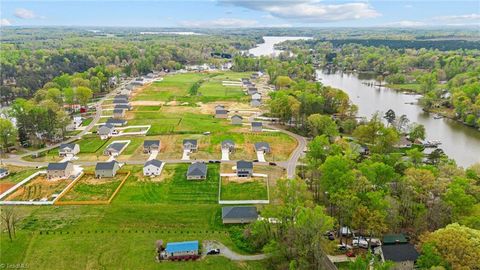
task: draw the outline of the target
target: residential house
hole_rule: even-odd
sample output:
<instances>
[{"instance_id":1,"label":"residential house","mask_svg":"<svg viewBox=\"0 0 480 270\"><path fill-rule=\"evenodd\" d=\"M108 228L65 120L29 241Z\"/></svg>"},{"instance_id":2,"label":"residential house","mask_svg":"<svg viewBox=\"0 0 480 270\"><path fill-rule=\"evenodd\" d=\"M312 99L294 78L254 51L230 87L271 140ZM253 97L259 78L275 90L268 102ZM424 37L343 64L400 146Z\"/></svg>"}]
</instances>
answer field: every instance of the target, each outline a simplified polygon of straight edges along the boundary
<instances>
[{"instance_id":1,"label":"residential house","mask_svg":"<svg viewBox=\"0 0 480 270\"><path fill-rule=\"evenodd\" d=\"M102 126L98 129L97 133L100 137L102 139L106 139L112 136L113 135L117 134L118 132L113 125L109 124L107 124Z\"/></svg>"},{"instance_id":2,"label":"residential house","mask_svg":"<svg viewBox=\"0 0 480 270\"><path fill-rule=\"evenodd\" d=\"M251 177L253 173L253 162L241 160L236 162L236 168L237 176L240 177Z\"/></svg>"},{"instance_id":3,"label":"residential house","mask_svg":"<svg viewBox=\"0 0 480 270\"><path fill-rule=\"evenodd\" d=\"M260 100L262 99L262 95L259 93L255 93L251 95L251 99L254 100Z\"/></svg>"},{"instance_id":4,"label":"residential house","mask_svg":"<svg viewBox=\"0 0 480 270\"><path fill-rule=\"evenodd\" d=\"M234 125L242 125L243 117L239 115L233 115L231 118L231 124Z\"/></svg>"},{"instance_id":5,"label":"residential house","mask_svg":"<svg viewBox=\"0 0 480 270\"><path fill-rule=\"evenodd\" d=\"M112 160L108 162L99 162L96 164L95 171L95 177L98 178L110 178L115 177L116 173L120 168L118 161Z\"/></svg>"},{"instance_id":6,"label":"residential house","mask_svg":"<svg viewBox=\"0 0 480 270\"><path fill-rule=\"evenodd\" d=\"M70 177L73 173L74 172L73 163L66 161L68 162L50 163L48 164L47 169L47 179L66 179Z\"/></svg>"},{"instance_id":7,"label":"residential house","mask_svg":"<svg viewBox=\"0 0 480 270\"><path fill-rule=\"evenodd\" d=\"M118 94L113 98L116 99L122 99L127 100L129 99L129 95L123 94Z\"/></svg>"},{"instance_id":8,"label":"residential house","mask_svg":"<svg viewBox=\"0 0 480 270\"><path fill-rule=\"evenodd\" d=\"M257 210L255 206L228 206L226 207L222 207L222 218L223 224L240 224L251 223L257 220L258 219L258 215Z\"/></svg>"},{"instance_id":9,"label":"residential house","mask_svg":"<svg viewBox=\"0 0 480 270\"><path fill-rule=\"evenodd\" d=\"M149 160L144 164L143 171L143 175L146 176L156 176L160 175L163 167L163 163L160 161L156 159L151 159L153 160Z\"/></svg>"},{"instance_id":10,"label":"residential house","mask_svg":"<svg viewBox=\"0 0 480 270\"><path fill-rule=\"evenodd\" d=\"M125 109L114 109L113 112L113 118L117 119L124 118L125 116Z\"/></svg>"},{"instance_id":11,"label":"residential house","mask_svg":"<svg viewBox=\"0 0 480 270\"><path fill-rule=\"evenodd\" d=\"M79 128L81 126L83 122L83 118L80 116L76 116L74 117L73 118L73 125L75 129Z\"/></svg>"},{"instance_id":12,"label":"residential house","mask_svg":"<svg viewBox=\"0 0 480 270\"><path fill-rule=\"evenodd\" d=\"M222 141L221 146L222 150L227 150L230 152L228 153L233 153L235 149L235 143L231 140L227 140L229 139Z\"/></svg>"},{"instance_id":13,"label":"residential house","mask_svg":"<svg viewBox=\"0 0 480 270\"><path fill-rule=\"evenodd\" d=\"M128 99L124 98L115 98L117 97L114 98L112 103L115 104L129 104L129 103Z\"/></svg>"},{"instance_id":14,"label":"residential house","mask_svg":"<svg viewBox=\"0 0 480 270\"><path fill-rule=\"evenodd\" d=\"M122 109L131 110L132 106L128 103L123 103L125 104L116 104L114 107L114 109Z\"/></svg>"},{"instance_id":15,"label":"residential house","mask_svg":"<svg viewBox=\"0 0 480 270\"><path fill-rule=\"evenodd\" d=\"M108 120L107 118L106 124L114 126L122 126L126 125L127 121L123 119L121 119L109 118Z\"/></svg>"},{"instance_id":16,"label":"residential house","mask_svg":"<svg viewBox=\"0 0 480 270\"><path fill-rule=\"evenodd\" d=\"M250 95L254 95L252 94L258 93L258 89L255 87L249 87L247 90L247 94Z\"/></svg>"},{"instance_id":17,"label":"residential house","mask_svg":"<svg viewBox=\"0 0 480 270\"><path fill-rule=\"evenodd\" d=\"M128 143L122 142L114 142L105 148L104 152L104 155L116 157L116 156L120 155L120 154L127 144Z\"/></svg>"},{"instance_id":18,"label":"residential house","mask_svg":"<svg viewBox=\"0 0 480 270\"><path fill-rule=\"evenodd\" d=\"M262 103L261 100L256 99L252 99L250 103L251 106L253 107L257 107L261 106Z\"/></svg>"},{"instance_id":19,"label":"residential house","mask_svg":"<svg viewBox=\"0 0 480 270\"><path fill-rule=\"evenodd\" d=\"M404 234L388 234L383 237L383 244L381 247L381 256L383 261L393 261L395 264L393 268L398 270L403 269L415 269L415 263L419 255L414 246L408 242Z\"/></svg>"},{"instance_id":20,"label":"residential house","mask_svg":"<svg viewBox=\"0 0 480 270\"><path fill-rule=\"evenodd\" d=\"M223 105L216 105L215 108L215 110L221 110L225 109L225 106Z\"/></svg>"},{"instance_id":21,"label":"residential house","mask_svg":"<svg viewBox=\"0 0 480 270\"><path fill-rule=\"evenodd\" d=\"M264 142L258 142L254 144L256 152L264 152L262 153L266 154L271 152L271 149L268 143Z\"/></svg>"},{"instance_id":22,"label":"residential house","mask_svg":"<svg viewBox=\"0 0 480 270\"><path fill-rule=\"evenodd\" d=\"M219 118L226 119L228 116L228 110L227 110L223 108L221 109L216 109L215 112L215 118Z\"/></svg>"},{"instance_id":23,"label":"residential house","mask_svg":"<svg viewBox=\"0 0 480 270\"><path fill-rule=\"evenodd\" d=\"M408 140L406 136L401 136L399 140L400 141L395 144L395 147L400 148L408 148L412 147L412 142Z\"/></svg>"},{"instance_id":24,"label":"residential house","mask_svg":"<svg viewBox=\"0 0 480 270\"><path fill-rule=\"evenodd\" d=\"M199 242L197 241L186 241L184 242L175 242L167 243L165 250L166 256L167 259L171 257L177 257L194 256L198 256L199 252Z\"/></svg>"},{"instance_id":25,"label":"residential house","mask_svg":"<svg viewBox=\"0 0 480 270\"><path fill-rule=\"evenodd\" d=\"M262 132L262 128L263 126L262 122L252 122L251 125L251 130L254 132Z\"/></svg>"},{"instance_id":26,"label":"residential house","mask_svg":"<svg viewBox=\"0 0 480 270\"><path fill-rule=\"evenodd\" d=\"M160 145L160 140L145 140L143 144L143 152L146 153L150 153L153 151L159 151L160 149L161 143Z\"/></svg>"},{"instance_id":27,"label":"residential house","mask_svg":"<svg viewBox=\"0 0 480 270\"><path fill-rule=\"evenodd\" d=\"M185 150L189 150L191 152L196 152L198 149L198 145L197 140L193 139L186 139L184 140L183 141L183 149Z\"/></svg>"},{"instance_id":28,"label":"residential house","mask_svg":"<svg viewBox=\"0 0 480 270\"><path fill-rule=\"evenodd\" d=\"M61 144L59 148L59 156L63 157L68 155L73 156L74 156L80 152L80 148L79 144L70 143L68 144Z\"/></svg>"},{"instance_id":29,"label":"residential house","mask_svg":"<svg viewBox=\"0 0 480 270\"><path fill-rule=\"evenodd\" d=\"M205 163L201 162L194 162L196 163L192 163L188 168L187 173L187 180L202 180L206 179L207 175L207 166Z\"/></svg>"},{"instance_id":30,"label":"residential house","mask_svg":"<svg viewBox=\"0 0 480 270\"><path fill-rule=\"evenodd\" d=\"M4 168L0 168L0 179L5 177L9 175L9 171L8 170Z\"/></svg>"}]
</instances>

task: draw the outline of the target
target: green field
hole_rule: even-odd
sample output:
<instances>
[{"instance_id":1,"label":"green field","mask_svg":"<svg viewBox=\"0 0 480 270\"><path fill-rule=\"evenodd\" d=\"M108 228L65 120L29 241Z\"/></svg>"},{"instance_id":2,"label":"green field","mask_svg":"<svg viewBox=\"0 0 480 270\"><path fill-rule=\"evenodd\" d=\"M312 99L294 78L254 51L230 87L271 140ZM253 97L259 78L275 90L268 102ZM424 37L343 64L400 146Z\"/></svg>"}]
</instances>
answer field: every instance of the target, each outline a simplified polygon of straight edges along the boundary
<instances>
[{"instance_id":1,"label":"green field","mask_svg":"<svg viewBox=\"0 0 480 270\"><path fill-rule=\"evenodd\" d=\"M268 200L268 193L267 186L265 178L254 178L246 182L239 183L235 182L228 181L227 177L222 177L221 194L220 200Z\"/></svg>"},{"instance_id":2,"label":"green field","mask_svg":"<svg viewBox=\"0 0 480 270\"><path fill-rule=\"evenodd\" d=\"M201 73L186 73L184 74L180 74L165 76L162 81L153 83L139 94L135 96L134 100L164 101L168 101L177 99L188 95L188 89L197 81L203 79L208 75Z\"/></svg>"},{"instance_id":3,"label":"green field","mask_svg":"<svg viewBox=\"0 0 480 270\"><path fill-rule=\"evenodd\" d=\"M59 201L108 201L127 174L123 173L118 173L114 178L108 178L96 179L93 174L84 174L81 179L77 181L74 185Z\"/></svg>"},{"instance_id":4,"label":"green field","mask_svg":"<svg viewBox=\"0 0 480 270\"><path fill-rule=\"evenodd\" d=\"M80 153L93 153L97 152L100 148L106 144L107 140L102 140L97 136L92 135L90 136L85 136L80 140L75 143L78 143L80 147Z\"/></svg>"},{"instance_id":5,"label":"green field","mask_svg":"<svg viewBox=\"0 0 480 270\"><path fill-rule=\"evenodd\" d=\"M35 206L20 206L14 208L22 218L17 230L17 237L13 242L9 242L7 234L2 231L0 255L1 263L24 263L35 269L264 269L262 262L233 262L221 257L212 257L197 262L165 263L157 263L154 259L156 240L161 239L165 241L201 240L218 240L240 253L244 253L235 246L229 236L228 230L221 222L221 208L216 202L218 186L218 165L209 165L209 178L204 181L186 181L184 174L188 165L167 165L161 179L142 178L141 167L126 167L125 170L132 170L132 174L110 205L64 206L39 207Z\"/></svg>"}]
</instances>

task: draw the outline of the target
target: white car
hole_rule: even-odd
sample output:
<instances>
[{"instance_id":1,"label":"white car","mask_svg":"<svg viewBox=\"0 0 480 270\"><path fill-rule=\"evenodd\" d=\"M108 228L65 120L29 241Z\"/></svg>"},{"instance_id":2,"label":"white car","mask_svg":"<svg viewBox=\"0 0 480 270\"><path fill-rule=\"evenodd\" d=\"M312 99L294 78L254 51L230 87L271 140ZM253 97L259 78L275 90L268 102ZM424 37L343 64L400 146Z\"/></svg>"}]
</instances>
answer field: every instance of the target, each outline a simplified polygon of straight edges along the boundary
<instances>
[{"instance_id":1,"label":"white car","mask_svg":"<svg viewBox=\"0 0 480 270\"><path fill-rule=\"evenodd\" d=\"M352 241L352 246L356 247L367 248L368 248L368 241L366 239L358 237L354 237Z\"/></svg>"}]
</instances>

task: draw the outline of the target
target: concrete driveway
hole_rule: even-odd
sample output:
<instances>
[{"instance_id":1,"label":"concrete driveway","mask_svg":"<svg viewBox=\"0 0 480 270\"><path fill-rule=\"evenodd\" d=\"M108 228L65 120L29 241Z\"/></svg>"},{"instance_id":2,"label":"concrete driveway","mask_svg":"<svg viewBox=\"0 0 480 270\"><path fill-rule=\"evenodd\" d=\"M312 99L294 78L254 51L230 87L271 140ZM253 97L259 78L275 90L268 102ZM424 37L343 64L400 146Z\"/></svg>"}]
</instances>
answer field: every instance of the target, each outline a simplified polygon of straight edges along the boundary
<instances>
[{"instance_id":1,"label":"concrete driveway","mask_svg":"<svg viewBox=\"0 0 480 270\"><path fill-rule=\"evenodd\" d=\"M227 149L223 149L221 150L222 152L222 156L221 160L224 161L228 161L229 159L229 150Z\"/></svg>"},{"instance_id":2,"label":"concrete driveway","mask_svg":"<svg viewBox=\"0 0 480 270\"><path fill-rule=\"evenodd\" d=\"M190 155L189 157L190 152L189 150L185 150L183 151L182 160L190 160Z\"/></svg>"},{"instance_id":3,"label":"concrete driveway","mask_svg":"<svg viewBox=\"0 0 480 270\"><path fill-rule=\"evenodd\" d=\"M265 158L264 153L263 151L258 151L256 152L257 156L257 160L260 162L266 162Z\"/></svg>"}]
</instances>

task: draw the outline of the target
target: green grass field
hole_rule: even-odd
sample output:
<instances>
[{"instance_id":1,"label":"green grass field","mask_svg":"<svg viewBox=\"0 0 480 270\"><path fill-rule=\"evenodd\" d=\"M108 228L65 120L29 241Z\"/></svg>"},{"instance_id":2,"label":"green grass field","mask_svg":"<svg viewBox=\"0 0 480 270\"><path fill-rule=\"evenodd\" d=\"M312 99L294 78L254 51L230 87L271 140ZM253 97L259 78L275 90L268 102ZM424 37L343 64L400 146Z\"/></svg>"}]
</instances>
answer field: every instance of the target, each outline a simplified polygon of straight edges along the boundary
<instances>
[{"instance_id":1,"label":"green grass field","mask_svg":"<svg viewBox=\"0 0 480 270\"><path fill-rule=\"evenodd\" d=\"M108 201L122 181L126 175L125 173L118 173L114 178L108 178L96 179L93 174L84 174L81 179L77 181L74 185L59 201Z\"/></svg>"},{"instance_id":2,"label":"green grass field","mask_svg":"<svg viewBox=\"0 0 480 270\"><path fill-rule=\"evenodd\" d=\"M80 149L80 153L95 153L107 143L107 140L102 140L97 136L92 135L90 136L85 136L80 140L75 143L79 143Z\"/></svg>"},{"instance_id":3,"label":"green grass field","mask_svg":"<svg viewBox=\"0 0 480 270\"><path fill-rule=\"evenodd\" d=\"M228 181L228 177L222 177L221 194L220 200L268 200L268 192L265 178L254 178L247 182L240 182L242 183Z\"/></svg>"},{"instance_id":4,"label":"green grass field","mask_svg":"<svg viewBox=\"0 0 480 270\"><path fill-rule=\"evenodd\" d=\"M164 78L162 81L153 83L139 94L135 96L134 100L164 101L168 101L183 97L188 95L188 90L195 82L204 78L208 75L207 74L199 73L186 73L184 74L178 74L166 76Z\"/></svg>"}]
</instances>

